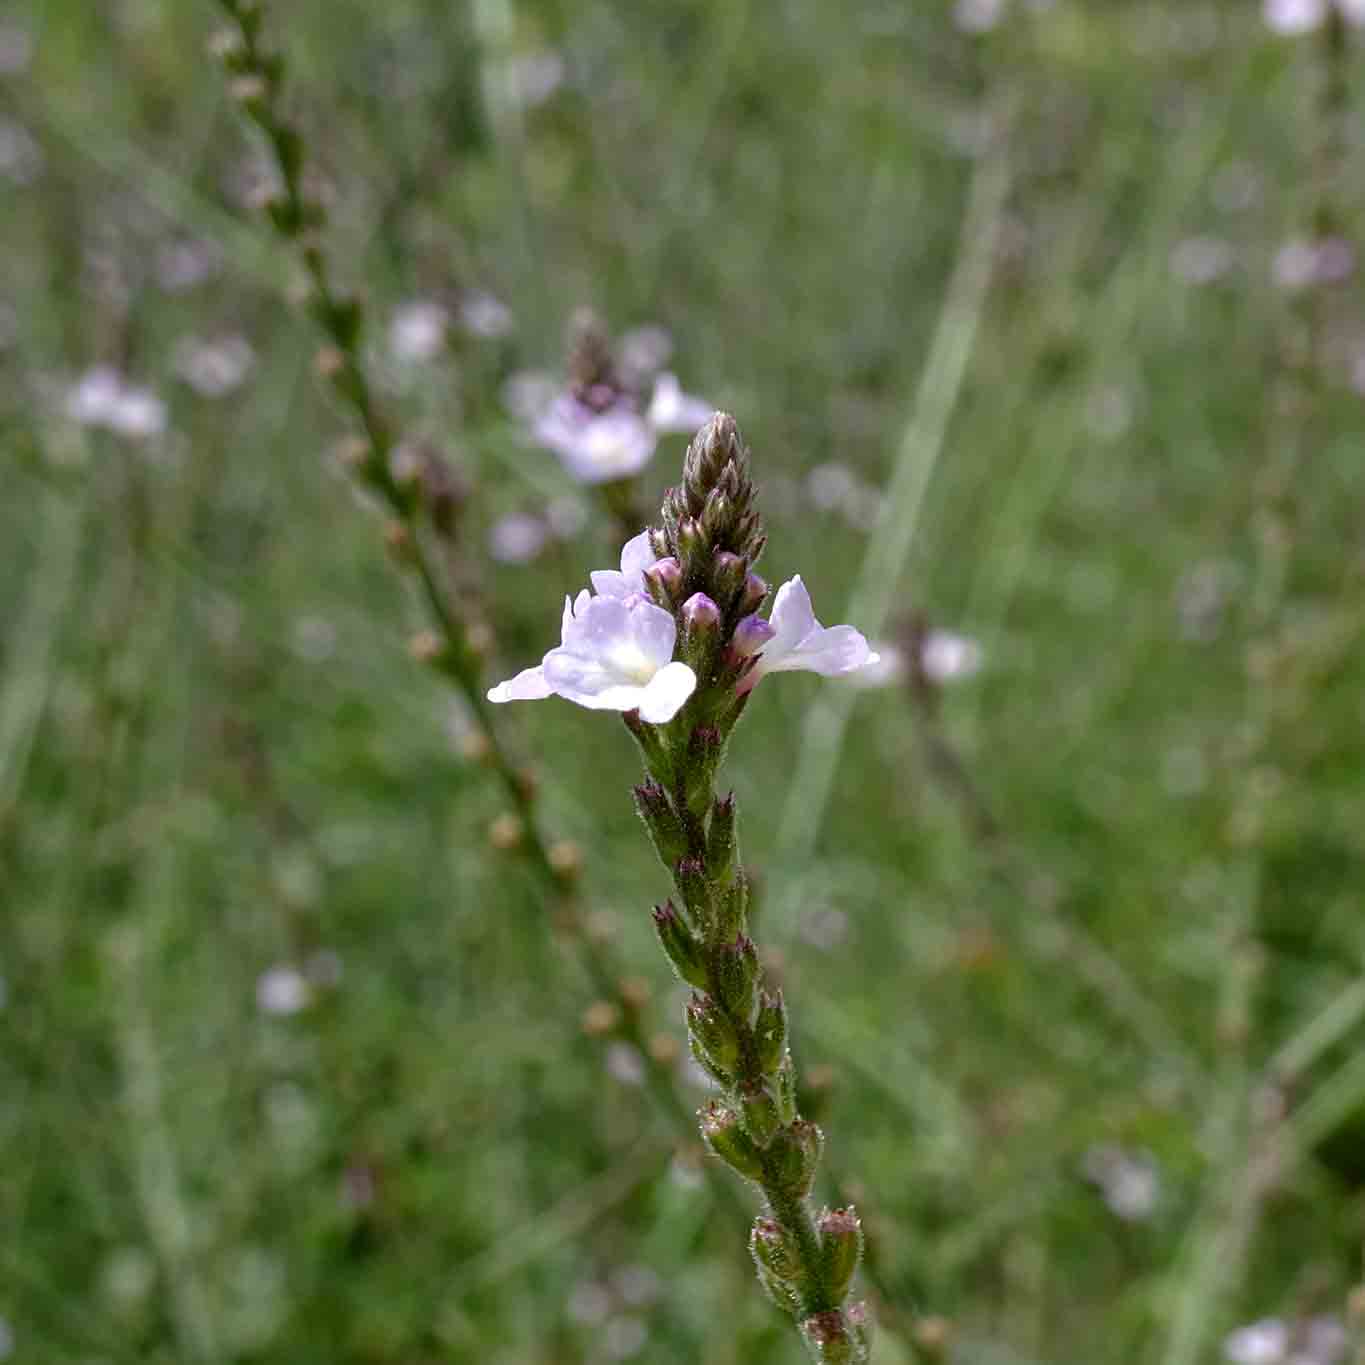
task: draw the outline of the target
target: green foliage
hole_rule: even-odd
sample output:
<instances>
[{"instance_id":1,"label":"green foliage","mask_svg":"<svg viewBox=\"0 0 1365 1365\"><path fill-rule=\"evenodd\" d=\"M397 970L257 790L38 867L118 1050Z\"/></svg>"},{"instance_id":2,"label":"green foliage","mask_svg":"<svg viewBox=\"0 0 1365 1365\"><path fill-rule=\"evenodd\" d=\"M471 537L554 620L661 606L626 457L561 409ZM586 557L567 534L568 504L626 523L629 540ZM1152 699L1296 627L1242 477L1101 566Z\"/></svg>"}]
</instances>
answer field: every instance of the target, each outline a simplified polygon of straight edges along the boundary
<instances>
[{"instance_id":1,"label":"green foliage","mask_svg":"<svg viewBox=\"0 0 1365 1365\"><path fill-rule=\"evenodd\" d=\"M831 684L796 676L760 686L725 763L743 809L748 915L793 1008L760 999L757 1029L782 1092L751 1099L829 1131L815 1198L861 1211L869 1261L892 1294L872 1359L934 1358L944 1317L967 1360L1210 1362L1235 1323L1341 1308L1360 1271L1365 850L1357 276L1295 294L1275 285L1276 258L1328 193L1348 238L1359 224L1357 145L1324 155L1317 38L1274 39L1251 4L1016 5L996 32L968 38L940 4L595 3L274 5L264 20L305 145L300 188L326 204L339 287L324 322L377 360L386 412L458 466L470 487L453 534L480 564L454 590L477 603L508 669L534 662L553 635L561 597L620 550L605 517L525 565L491 563L483 551L497 519L583 493L519 435L498 394L516 369L560 365L566 321L588 302L616 327L665 324L685 386L738 414L753 449L773 582L804 572L832 621L906 503L872 527L870 489L924 487L891 605L980 642L982 672L938 691L896 686L857 697L811 847L796 837L815 790L795 775L825 732ZM441 676L412 662L405 638L428 622L327 453L348 428L311 369L314 325L294 307L293 267L243 193L262 156L207 55L213 5L16 0L2 18L34 39L28 70L0 76L0 137L22 127L43 161L23 187L0 171L0 834L0 1312L23 1362L601 1362L795 1362L803 1353L786 1319L755 1291L732 1186L716 1195L615 1044L581 1034L577 1022L603 992L556 938L541 879L486 835L511 798L480 760ZM660 953L648 907L669 890L630 805L638 755L620 729L554 700L506 717L516 752L537 755L545 826L583 848L582 918L641 980L640 1041L681 1042L685 990ZM488 290L512 309L511 336L451 335L427 365L394 365L386 325L401 302ZM991 112L1008 169L979 316L944 315ZM168 402L168 436L143 445L69 420L68 388L101 361ZM256 358L241 388L211 400L175 377L180 342L241 332ZM1154 1162L1160 1192L1148 1217L1123 1219L1106 1203L1101 1150ZM514 98L546 51L563 59L564 83L540 104ZM652 503L675 481L684 440L667 439L643 481ZM302 1008L269 1014L256 1001L273 966ZM781 1239L753 1255L782 1297ZM306 237L309 199L266 204ZM832 1360L843 1346L814 1314L805 1335ZM743 520L728 506L688 543ZM961 387L942 384L968 335ZM669 955L699 984L682 936Z\"/></svg>"}]
</instances>

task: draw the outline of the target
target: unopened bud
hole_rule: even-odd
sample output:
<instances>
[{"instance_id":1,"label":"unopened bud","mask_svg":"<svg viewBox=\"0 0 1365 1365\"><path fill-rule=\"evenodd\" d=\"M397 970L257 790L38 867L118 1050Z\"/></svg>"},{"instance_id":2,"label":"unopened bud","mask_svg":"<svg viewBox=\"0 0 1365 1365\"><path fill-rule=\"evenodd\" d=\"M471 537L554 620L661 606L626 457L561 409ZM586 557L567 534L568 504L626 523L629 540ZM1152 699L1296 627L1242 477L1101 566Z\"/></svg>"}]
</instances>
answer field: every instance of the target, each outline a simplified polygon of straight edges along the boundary
<instances>
[{"instance_id":1,"label":"unopened bud","mask_svg":"<svg viewBox=\"0 0 1365 1365\"><path fill-rule=\"evenodd\" d=\"M323 379L333 383L347 370L347 358L344 352L337 346L329 344L320 347L315 356L314 363L316 373Z\"/></svg>"},{"instance_id":2,"label":"unopened bud","mask_svg":"<svg viewBox=\"0 0 1365 1365\"><path fill-rule=\"evenodd\" d=\"M748 566L743 558L727 550L718 550L713 554L710 580L712 589L717 598L729 607L740 593L744 585Z\"/></svg>"},{"instance_id":3,"label":"unopened bud","mask_svg":"<svg viewBox=\"0 0 1365 1365\"><path fill-rule=\"evenodd\" d=\"M467 761L482 764L487 763L493 755L492 743L482 730L471 729L460 739L460 752Z\"/></svg>"},{"instance_id":4,"label":"unopened bud","mask_svg":"<svg viewBox=\"0 0 1365 1365\"><path fill-rule=\"evenodd\" d=\"M759 1147L766 1147L780 1128L780 1115L774 1097L761 1082L743 1086L739 1092L740 1112L746 1131Z\"/></svg>"},{"instance_id":5,"label":"unopened bud","mask_svg":"<svg viewBox=\"0 0 1365 1365\"><path fill-rule=\"evenodd\" d=\"M495 818L489 826L488 835L491 846L500 851L511 851L521 844L524 834L524 830L521 820L514 814L507 812Z\"/></svg>"},{"instance_id":6,"label":"unopened bud","mask_svg":"<svg viewBox=\"0 0 1365 1365\"><path fill-rule=\"evenodd\" d=\"M718 910L714 927L714 936L723 941L729 941L746 932L749 900L749 882L745 870L741 867L735 869L729 886L720 893Z\"/></svg>"},{"instance_id":7,"label":"unopened bud","mask_svg":"<svg viewBox=\"0 0 1365 1365\"><path fill-rule=\"evenodd\" d=\"M677 1039L670 1033L660 1032L649 1038L648 1051L652 1060L661 1067L671 1067L675 1065L680 1055L680 1049Z\"/></svg>"},{"instance_id":8,"label":"unopened bud","mask_svg":"<svg viewBox=\"0 0 1365 1365\"><path fill-rule=\"evenodd\" d=\"M621 979L617 987L620 998L627 1009L637 1012L641 1011L648 1005L651 995L651 990L648 980L639 976L629 976Z\"/></svg>"},{"instance_id":9,"label":"unopened bud","mask_svg":"<svg viewBox=\"0 0 1365 1365\"><path fill-rule=\"evenodd\" d=\"M843 1209L823 1210L816 1222L821 1241L821 1276L824 1287L834 1300L841 1302L846 1296L863 1251L863 1234L861 1224L852 1206Z\"/></svg>"},{"instance_id":10,"label":"unopened bud","mask_svg":"<svg viewBox=\"0 0 1365 1365\"><path fill-rule=\"evenodd\" d=\"M705 567L708 548L708 542L699 521L689 516L680 521L676 535L679 562L685 576L695 581Z\"/></svg>"},{"instance_id":11,"label":"unopened bud","mask_svg":"<svg viewBox=\"0 0 1365 1365\"><path fill-rule=\"evenodd\" d=\"M711 803L716 772L724 755L724 736L716 726L702 725L694 728L688 738L685 763L682 770L684 794L689 814L699 821L707 814Z\"/></svg>"},{"instance_id":12,"label":"unopened bud","mask_svg":"<svg viewBox=\"0 0 1365 1365\"><path fill-rule=\"evenodd\" d=\"M210 56L219 61L230 71L241 71L249 54L244 40L236 29L225 27L212 34L207 45Z\"/></svg>"},{"instance_id":13,"label":"unopened bud","mask_svg":"<svg viewBox=\"0 0 1365 1365\"><path fill-rule=\"evenodd\" d=\"M708 494L700 519L702 529L708 541L712 543L719 541L724 542L729 540L736 519L733 504L724 492L717 489Z\"/></svg>"},{"instance_id":14,"label":"unopened bud","mask_svg":"<svg viewBox=\"0 0 1365 1365\"><path fill-rule=\"evenodd\" d=\"M438 663L445 653L445 642L442 637L432 630L421 630L409 640L409 652L416 661L423 664L430 665Z\"/></svg>"},{"instance_id":15,"label":"unopened bud","mask_svg":"<svg viewBox=\"0 0 1365 1365\"><path fill-rule=\"evenodd\" d=\"M700 1116L702 1136L710 1150L746 1179L759 1180L763 1174L763 1165L759 1151L744 1131L736 1114L725 1106L713 1102Z\"/></svg>"},{"instance_id":16,"label":"unopened bud","mask_svg":"<svg viewBox=\"0 0 1365 1365\"><path fill-rule=\"evenodd\" d=\"M761 995L754 1030L759 1062L764 1075L772 1075L778 1071L786 1051L787 1019L782 993L779 989L775 992L764 991Z\"/></svg>"},{"instance_id":17,"label":"unopened bud","mask_svg":"<svg viewBox=\"0 0 1365 1365\"><path fill-rule=\"evenodd\" d=\"M688 841L683 826L662 786L653 779L634 787L633 794L637 811L644 822L661 861L671 868L687 855Z\"/></svg>"},{"instance_id":18,"label":"unopened bud","mask_svg":"<svg viewBox=\"0 0 1365 1365\"><path fill-rule=\"evenodd\" d=\"M717 986L723 1006L735 1017L748 1023L753 1016L760 973L759 962L754 942L745 935L739 935L733 942L725 944L718 953L717 972Z\"/></svg>"},{"instance_id":19,"label":"unopened bud","mask_svg":"<svg viewBox=\"0 0 1365 1365\"><path fill-rule=\"evenodd\" d=\"M678 560L670 555L659 559L643 573L646 591L656 604L670 611L675 607L683 585L683 574Z\"/></svg>"},{"instance_id":20,"label":"unopened bud","mask_svg":"<svg viewBox=\"0 0 1365 1365\"><path fill-rule=\"evenodd\" d=\"M649 532L649 543L654 554L661 559L670 555L671 549L666 531L660 528L650 527Z\"/></svg>"},{"instance_id":21,"label":"unopened bud","mask_svg":"<svg viewBox=\"0 0 1365 1365\"><path fill-rule=\"evenodd\" d=\"M405 523L397 520L390 520L385 524L383 533L386 548L394 559L400 563L408 563L412 561L415 547L411 530Z\"/></svg>"},{"instance_id":22,"label":"unopened bud","mask_svg":"<svg viewBox=\"0 0 1365 1365\"><path fill-rule=\"evenodd\" d=\"M552 871L561 882L568 883L575 882L582 873L584 861L582 849L576 842L569 840L559 840L549 847L547 858Z\"/></svg>"},{"instance_id":23,"label":"unopened bud","mask_svg":"<svg viewBox=\"0 0 1365 1365\"><path fill-rule=\"evenodd\" d=\"M694 1053L710 1073L725 1084L732 1076L741 1054L741 1045L733 1024L713 998L704 994L694 994L686 1007L686 1020Z\"/></svg>"},{"instance_id":24,"label":"unopened bud","mask_svg":"<svg viewBox=\"0 0 1365 1365\"><path fill-rule=\"evenodd\" d=\"M791 1125L798 1117L796 1075L790 1052L786 1051L777 1069L777 1097L782 1120L785 1125Z\"/></svg>"},{"instance_id":25,"label":"unopened bud","mask_svg":"<svg viewBox=\"0 0 1365 1365\"><path fill-rule=\"evenodd\" d=\"M809 1194L814 1180L823 1146L823 1136L816 1124L799 1119L787 1126L779 1129L768 1149L770 1174L781 1190L791 1198L804 1198Z\"/></svg>"},{"instance_id":26,"label":"unopened bud","mask_svg":"<svg viewBox=\"0 0 1365 1365\"><path fill-rule=\"evenodd\" d=\"M712 677L721 637L722 614L715 601L707 593L698 592L691 595L682 606L680 613L682 624L681 657L693 670L702 685Z\"/></svg>"},{"instance_id":27,"label":"unopened bud","mask_svg":"<svg viewBox=\"0 0 1365 1365\"><path fill-rule=\"evenodd\" d=\"M235 77L228 86L230 96L241 105L245 111L254 117L258 117L265 107L269 92L268 82L261 76L253 72Z\"/></svg>"},{"instance_id":28,"label":"unopened bud","mask_svg":"<svg viewBox=\"0 0 1365 1365\"><path fill-rule=\"evenodd\" d=\"M938 1361L946 1358L953 1334L951 1322L946 1318L935 1315L927 1315L916 1322L913 1335L916 1347L932 1361Z\"/></svg>"},{"instance_id":29,"label":"unopened bud","mask_svg":"<svg viewBox=\"0 0 1365 1365\"><path fill-rule=\"evenodd\" d=\"M800 1331L818 1365L861 1365L868 1357L865 1349L856 1340L842 1310L832 1309L801 1320Z\"/></svg>"},{"instance_id":30,"label":"unopened bud","mask_svg":"<svg viewBox=\"0 0 1365 1365\"><path fill-rule=\"evenodd\" d=\"M706 988L707 976L700 943L679 915L671 901L654 908L653 916L656 933L663 949L681 980L698 988Z\"/></svg>"},{"instance_id":31,"label":"unopened bud","mask_svg":"<svg viewBox=\"0 0 1365 1365\"><path fill-rule=\"evenodd\" d=\"M768 621L757 615L747 615L739 621L732 636L730 647L736 657L742 659L751 657L761 652L777 632Z\"/></svg>"},{"instance_id":32,"label":"unopened bud","mask_svg":"<svg viewBox=\"0 0 1365 1365\"><path fill-rule=\"evenodd\" d=\"M674 879L692 924L706 932L712 921L710 894L704 867L700 860L689 856L680 859L676 865Z\"/></svg>"},{"instance_id":33,"label":"unopened bud","mask_svg":"<svg viewBox=\"0 0 1365 1365\"><path fill-rule=\"evenodd\" d=\"M757 612L767 597L769 591L767 582L757 574L749 573L746 578L738 609L744 615Z\"/></svg>"},{"instance_id":34,"label":"unopened bud","mask_svg":"<svg viewBox=\"0 0 1365 1365\"><path fill-rule=\"evenodd\" d=\"M599 1000L590 1005L584 1012L582 1019L583 1032L590 1037L602 1037L613 1033L619 1025L621 1016L619 1008L614 1004L605 1000Z\"/></svg>"},{"instance_id":35,"label":"unopened bud","mask_svg":"<svg viewBox=\"0 0 1365 1365\"><path fill-rule=\"evenodd\" d=\"M801 1292L805 1285L806 1276L793 1241L773 1218L759 1218L754 1223L750 1239L750 1248L761 1285L777 1305L794 1316L799 1312Z\"/></svg>"},{"instance_id":36,"label":"unopened bud","mask_svg":"<svg viewBox=\"0 0 1365 1365\"><path fill-rule=\"evenodd\" d=\"M707 832L706 862L708 871L713 881L724 884L732 875L736 845L736 804L733 791L724 797L717 798L713 804ZM736 931L743 926L737 924Z\"/></svg>"}]
</instances>

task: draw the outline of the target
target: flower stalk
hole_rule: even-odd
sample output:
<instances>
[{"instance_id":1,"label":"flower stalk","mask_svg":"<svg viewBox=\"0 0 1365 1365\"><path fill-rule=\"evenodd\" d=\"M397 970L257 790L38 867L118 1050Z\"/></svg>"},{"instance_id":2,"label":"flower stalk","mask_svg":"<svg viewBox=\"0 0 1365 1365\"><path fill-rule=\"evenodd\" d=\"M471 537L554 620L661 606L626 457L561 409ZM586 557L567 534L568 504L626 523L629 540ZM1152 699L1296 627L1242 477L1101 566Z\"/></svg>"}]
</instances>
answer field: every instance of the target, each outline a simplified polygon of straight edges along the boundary
<instances>
[{"instance_id":1,"label":"flower stalk","mask_svg":"<svg viewBox=\"0 0 1365 1365\"><path fill-rule=\"evenodd\" d=\"M862 1251L862 1226L852 1208L814 1212L809 1199L823 1147L822 1131L798 1113L786 1006L780 990L769 988L757 948L748 932L748 884L740 861L735 795L717 793L715 779L731 735L747 705L765 641L752 621L768 590L752 571L765 542L744 445L733 419L718 413L698 434L687 451L682 482L665 497L660 526L649 534L660 564L644 579L655 604L675 611L680 657L696 673L696 688L671 720L653 726L629 711L624 720L639 743L648 777L635 791L637 808L677 894L653 913L660 943L679 977L693 989L686 1011L690 1047L721 1093L700 1114L702 1136L713 1154L761 1192L768 1208L753 1224L750 1245L760 1283L776 1304L793 1317L814 1360L840 1364L868 1360L869 1323L865 1306L847 1302ZM852 652L852 641L841 637L837 643Z\"/></svg>"}]
</instances>

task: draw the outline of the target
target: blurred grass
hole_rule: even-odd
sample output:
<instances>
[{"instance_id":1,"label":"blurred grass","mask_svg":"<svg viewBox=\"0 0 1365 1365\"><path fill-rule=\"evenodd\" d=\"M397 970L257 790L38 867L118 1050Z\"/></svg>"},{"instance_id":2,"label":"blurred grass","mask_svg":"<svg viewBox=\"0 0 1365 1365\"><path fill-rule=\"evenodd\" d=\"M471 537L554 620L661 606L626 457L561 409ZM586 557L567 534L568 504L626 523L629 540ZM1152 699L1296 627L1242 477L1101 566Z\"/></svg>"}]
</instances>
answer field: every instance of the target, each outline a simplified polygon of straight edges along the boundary
<instances>
[{"instance_id":1,"label":"blurred grass","mask_svg":"<svg viewBox=\"0 0 1365 1365\"><path fill-rule=\"evenodd\" d=\"M898 1319L951 1317L962 1361L1210 1361L1237 1322L1340 1308L1360 1269L1365 1081L1361 1073L1362 609L1359 279L1336 282L1312 319L1310 404L1285 417L1276 378L1303 348L1301 304L1274 283L1277 252L1311 227L1320 43L1271 37L1250 4L1018 4L992 34L962 34L946 5L759 6L338 0L278 7L270 20L294 61L294 97L334 196L336 253L385 319L402 300L488 289L512 307L517 329L394 379L391 404L472 478L467 541L480 558L493 520L573 491L549 458L522 446L495 393L515 368L557 364L565 320L588 301L618 325L667 325L685 385L738 413L768 495L770 578L803 572L826 621L875 590L983 643L983 673L947 691L937 721L1001 829L983 843L925 756L922 715L900 688L849 697L797 676L763 686L731 759L755 866L840 1185L865 1213ZM591 994L545 927L532 885L484 839L499 793L461 754L449 701L403 649L420 616L324 455L340 428L308 377L310 335L288 308L289 270L240 203L252 151L203 55L212 6L19 0L3 17L34 40L28 71L0 76L0 127L23 126L43 155L28 184L0 175L0 298L16 333L0 360L0 886L1 1312L21 1361L794 1362L800 1351L751 1286L745 1251L646 1100L577 1028ZM606 723L552 702L505 718L542 773L550 825L585 845L588 900L654 993L657 1027L679 1033L680 1004L656 957L645 909L662 890L630 809L631 746ZM916 518L869 529L808 500L808 474L833 462L888 490L956 261L983 244L963 223L990 109L1011 107L1007 191L978 324ZM594 522L532 563L481 570L508 669L545 648L561 593L615 548ZM169 402L170 436L151 448L76 428L62 415L65 389L97 360L114 363ZM238 330L257 354L246 387L215 403L173 377L176 342ZM1304 448L1282 508L1291 554L1267 616L1259 599L1266 472L1287 420ZM1101 1143L1152 1157L1161 1193L1148 1219L1116 1218L1082 1169ZM339 957L342 976L289 1018L259 1011L256 982L272 964L323 965ZM222 265L192 291L158 282L157 251L186 238L211 241ZM518 105L515 60L553 51L565 80L542 104ZM1330 188L1348 238L1359 240L1358 135L1348 119L1344 172ZM847 704L816 785L799 737ZM1207 283L1180 265L1204 239L1225 253ZM672 441L648 473L658 493L682 450ZM913 530L903 563L872 548ZM878 1360L910 1358L887 1333Z\"/></svg>"}]
</instances>

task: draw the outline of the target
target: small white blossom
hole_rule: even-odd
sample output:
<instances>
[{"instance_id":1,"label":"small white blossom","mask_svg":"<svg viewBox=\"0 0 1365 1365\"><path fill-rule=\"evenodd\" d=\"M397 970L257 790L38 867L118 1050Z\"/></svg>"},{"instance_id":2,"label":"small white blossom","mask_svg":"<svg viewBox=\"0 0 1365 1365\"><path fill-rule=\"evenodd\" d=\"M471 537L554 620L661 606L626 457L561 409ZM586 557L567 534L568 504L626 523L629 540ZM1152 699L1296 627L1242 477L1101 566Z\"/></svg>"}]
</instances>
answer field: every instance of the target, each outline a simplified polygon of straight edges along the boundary
<instances>
[{"instance_id":1,"label":"small white blossom","mask_svg":"<svg viewBox=\"0 0 1365 1365\"><path fill-rule=\"evenodd\" d=\"M1272 31L1282 36L1294 36L1311 31L1323 22L1327 14L1328 0L1265 0L1263 7L1264 21Z\"/></svg>"},{"instance_id":2,"label":"small white blossom","mask_svg":"<svg viewBox=\"0 0 1365 1365\"><path fill-rule=\"evenodd\" d=\"M511 333L515 326L514 316L509 308L494 295L485 291L475 291L465 296L461 301L459 309L460 324L469 334L490 339L501 338Z\"/></svg>"},{"instance_id":3,"label":"small white blossom","mask_svg":"<svg viewBox=\"0 0 1365 1365\"><path fill-rule=\"evenodd\" d=\"M711 418L714 407L706 401L683 391L676 376L670 372L657 376L646 419L658 433L683 432L691 434Z\"/></svg>"},{"instance_id":4,"label":"small white blossom","mask_svg":"<svg viewBox=\"0 0 1365 1365\"><path fill-rule=\"evenodd\" d=\"M97 366L86 373L67 397L66 410L68 417L82 425L103 427L129 439L146 440L164 433L167 423L167 411L164 403L149 389L128 387L120 374L110 366Z\"/></svg>"},{"instance_id":5,"label":"small white blossom","mask_svg":"<svg viewBox=\"0 0 1365 1365\"><path fill-rule=\"evenodd\" d=\"M417 300L405 304L395 311L390 327L390 348L395 358L401 362L417 364L433 360L445 347L449 318L446 309L439 303L429 300Z\"/></svg>"},{"instance_id":6,"label":"small white blossom","mask_svg":"<svg viewBox=\"0 0 1365 1365\"><path fill-rule=\"evenodd\" d=\"M167 425L167 411L165 403L148 388L124 389L115 405L108 424L114 432L131 440L148 440L164 433Z\"/></svg>"},{"instance_id":7,"label":"small white blossom","mask_svg":"<svg viewBox=\"0 0 1365 1365\"><path fill-rule=\"evenodd\" d=\"M561 55L551 49L514 56L504 63L504 75L509 99L517 108L530 109L544 104L562 86L565 76L565 62Z\"/></svg>"},{"instance_id":8,"label":"small white blossom","mask_svg":"<svg viewBox=\"0 0 1365 1365\"><path fill-rule=\"evenodd\" d=\"M1276 1365L1284 1360L1289 1342L1289 1331L1285 1322L1276 1318L1267 1318L1237 1329L1228 1335L1223 1344L1224 1357L1233 1365Z\"/></svg>"},{"instance_id":9,"label":"small white blossom","mask_svg":"<svg viewBox=\"0 0 1365 1365\"><path fill-rule=\"evenodd\" d=\"M636 1087L642 1085L646 1076L644 1060L639 1050L631 1044L621 1041L615 1041L606 1049L605 1066L608 1074L620 1083Z\"/></svg>"},{"instance_id":10,"label":"small white blossom","mask_svg":"<svg viewBox=\"0 0 1365 1365\"><path fill-rule=\"evenodd\" d=\"M739 690L746 693L766 674L779 671L811 671L827 677L844 676L881 661L860 632L847 624L823 628L815 617L808 591L798 574L778 589L768 623L773 634L762 646L755 667L740 681Z\"/></svg>"},{"instance_id":11,"label":"small white blossom","mask_svg":"<svg viewBox=\"0 0 1365 1365\"><path fill-rule=\"evenodd\" d=\"M173 363L177 374L199 395L206 398L221 398L231 393L243 383L254 361L254 352L249 342L238 333L212 340L205 340L193 337L186 337L177 345Z\"/></svg>"},{"instance_id":12,"label":"small white blossom","mask_svg":"<svg viewBox=\"0 0 1365 1365\"><path fill-rule=\"evenodd\" d=\"M930 631L920 646L920 663L926 677L939 684L971 677L980 669L983 651L977 642L949 631L936 629Z\"/></svg>"},{"instance_id":13,"label":"small white blossom","mask_svg":"<svg viewBox=\"0 0 1365 1365\"><path fill-rule=\"evenodd\" d=\"M954 20L957 26L965 32L980 33L993 29L1003 17L1005 8L1004 0L957 0L954 10Z\"/></svg>"},{"instance_id":14,"label":"small white blossom","mask_svg":"<svg viewBox=\"0 0 1365 1365\"><path fill-rule=\"evenodd\" d=\"M1132 1152L1110 1144L1101 1144L1090 1149L1086 1154L1083 1165L1084 1175L1097 1186L1111 1212L1125 1221L1141 1221L1151 1216L1160 1197L1160 1178L1156 1163L1149 1153L1142 1151Z\"/></svg>"},{"instance_id":15,"label":"small white blossom","mask_svg":"<svg viewBox=\"0 0 1365 1365\"><path fill-rule=\"evenodd\" d=\"M561 645L547 653L540 667L528 669L488 691L489 701L535 700L557 695L590 709L637 711L649 724L670 721L696 688L696 677L691 667L671 660L677 632L674 617L639 594L593 596L585 589L575 601L565 600Z\"/></svg>"},{"instance_id":16,"label":"small white blossom","mask_svg":"<svg viewBox=\"0 0 1365 1365\"><path fill-rule=\"evenodd\" d=\"M535 421L533 431L536 440L554 452L572 476L585 483L595 484L625 479L639 472L653 456L657 440L655 429L627 404L619 403L599 413L569 394L560 394Z\"/></svg>"},{"instance_id":17,"label":"small white blossom","mask_svg":"<svg viewBox=\"0 0 1365 1365\"><path fill-rule=\"evenodd\" d=\"M661 370L668 361L673 351L672 338L666 329L657 325L646 325L628 331L621 337L618 347L618 363L623 373L629 380L646 381Z\"/></svg>"},{"instance_id":18,"label":"small white blossom","mask_svg":"<svg viewBox=\"0 0 1365 1365\"><path fill-rule=\"evenodd\" d=\"M258 1006L264 1013L283 1016L299 1013L310 1003L311 993L308 982L295 968L284 965L276 965L268 969L258 978L256 992Z\"/></svg>"},{"instance_id":19,"label":"small white blossom","mask_svg":"<svg viewBox=\"0 0 1365 1365\"><path fill-rule=\"evenodd\" d=\"M1231 243L1213 236L1197 236L1181 240L1172 251L1170 261L1172 271L1180 280L1193 285L1206 285L1216 281L1228 273L1237 261Z\"/></svg>"},{"instance_id":20,"label":"small white blossom","mask_svg":"<svg viewBox=\"0 0 1365 1365\"><path fill-rule=\"evenodd\" d=\"M212 276L221 266L221 250L212 242L184 239L165 242L156 250L155 267L158 284L168 293L181 293L194 288Z\"/></svg>"},{"instance_id":21,"label":"small white blossom","mask_svg":"<svg viewBox=\"0 0 1365 1365\"><path fill-rule=\"evenodd\" d=\"M528 513L512 513L495 523L489 532L489 552L494 560L501 563L520 564L534 560L544 547L550 531L545 521Z\"/></svg>"}]
</instances>

